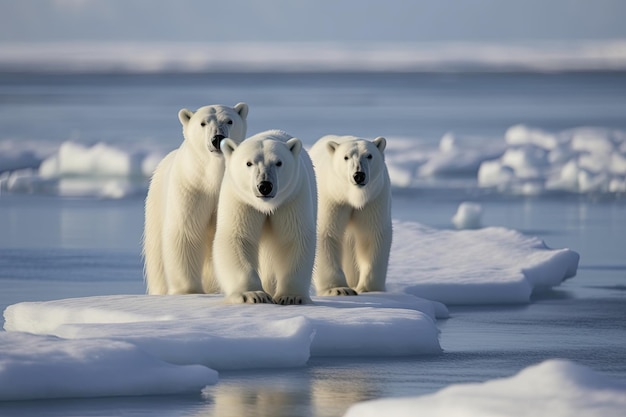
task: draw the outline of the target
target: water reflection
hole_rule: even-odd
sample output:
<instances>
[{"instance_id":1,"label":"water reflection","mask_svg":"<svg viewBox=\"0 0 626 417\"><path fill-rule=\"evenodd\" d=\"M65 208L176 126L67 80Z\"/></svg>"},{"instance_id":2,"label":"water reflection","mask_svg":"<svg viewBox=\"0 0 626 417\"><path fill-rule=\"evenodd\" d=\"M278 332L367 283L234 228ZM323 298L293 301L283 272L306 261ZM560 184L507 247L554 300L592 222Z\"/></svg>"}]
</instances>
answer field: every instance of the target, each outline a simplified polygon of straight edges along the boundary
<instances>
[{"instance_id":1,"label":"water reflection","mask_svg":"<svg viewBox=\"0 0 626 417\"><path fill-rule=\"evenodd\" d=\"M278 417L326 417L343 415L349 406L360 401L380 396L379 383L367 369L351 369L334 366L327 367L310 367L280 372L266 372L250 375L246 373L226 374L220 375L220 381L217 385L205 388L202 393L207 404L192 415L200 417L218 416L223 417L257 416Z\"/></svg>"}]
</instances>

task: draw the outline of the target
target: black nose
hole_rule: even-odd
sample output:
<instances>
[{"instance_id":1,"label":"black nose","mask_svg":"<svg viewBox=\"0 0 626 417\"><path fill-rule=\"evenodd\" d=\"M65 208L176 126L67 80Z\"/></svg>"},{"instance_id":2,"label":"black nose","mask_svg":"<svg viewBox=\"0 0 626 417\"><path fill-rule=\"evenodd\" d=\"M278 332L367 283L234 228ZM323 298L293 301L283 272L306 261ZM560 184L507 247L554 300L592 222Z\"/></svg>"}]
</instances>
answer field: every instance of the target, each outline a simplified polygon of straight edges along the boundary
<instances>
[{"instance_id":1,"label":"black nose","mask_svg":"<svg viewBox=\"0 0 626 417\"><path fill-rule=\"evenodd\" d=\"M220 135L218 134L213 137L211 141L212 145L218 150L220 150L220 144L223 139L225 139L225 137L224 135Z\"/></svg>"},{"instance_id":2,"label":"black nose","mask_svg":"<svg viewBox=\"0 0 626 417\"><path fill-rule=\"evenodd\" d=\"M366 177L365 173L359 171L355 173L353 177L356 184L361 184L365 181Z\"/></svg>"},{"instance_id":3,"label":"black nose","mask_svg":"<svg viewBox=\"0 0 626 417\"><path fill-rule=\"evenodd\" d=\"M259 191L263 196L267 196L268 195L272 192L273 186L272 182L267 181L263 181L259 183L257 187Z\"/></svg>"}]
</instances>

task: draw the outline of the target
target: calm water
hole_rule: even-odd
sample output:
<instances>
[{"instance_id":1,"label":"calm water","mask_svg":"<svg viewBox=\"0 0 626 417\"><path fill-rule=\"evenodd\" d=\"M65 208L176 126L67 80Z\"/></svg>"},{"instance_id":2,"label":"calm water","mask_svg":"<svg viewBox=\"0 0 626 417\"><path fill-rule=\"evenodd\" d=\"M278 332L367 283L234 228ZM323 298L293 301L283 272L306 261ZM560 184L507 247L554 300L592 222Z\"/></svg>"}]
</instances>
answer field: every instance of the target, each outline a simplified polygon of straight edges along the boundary
<instances>
[{"instance_id":1,"label":"calm water","mask_svg":"<svg viewBox=\"0 0 626 417\"><path fill-rule=\"evenodd\" d=\"M626 129L626 76L622 74L577 74L413 75L365 74L249 75L181 76L30 76L0 75L0 138L58 143L70 138L91 142L102 140L125 147L140 141L173 148L181 139L176 114L179 108L242 101L250 103L249 132L279 127L310 142L329 131L373 137L381 134L437 141L446 131L499 139L508 126L522 122L550 130L590 125ZM550 358L569 358L626 382L626 200L568 196L527 199L488 194L477 199L484 208L483 224L513 228L544 239L552 247L569 247L582 254L578 275L552 291L536 295L529 306L452 307L450 319L438 321L444 353L440 356L396 359L349 359L315 358L303 369L221 373L218 385L209 388L203 395L0 403L0 415L45 416L340 416L350 404L362 399L429 393L453 383L479 381L511 375L526 366ZM101 294L144 293L140 252L143 212L141 197L115 201L4 194L0 198L0 309L15 302ZM447 229L458 204L469 196L440 190L397 190L394 196L394 217Z\"/></svg>"}]
</instances>

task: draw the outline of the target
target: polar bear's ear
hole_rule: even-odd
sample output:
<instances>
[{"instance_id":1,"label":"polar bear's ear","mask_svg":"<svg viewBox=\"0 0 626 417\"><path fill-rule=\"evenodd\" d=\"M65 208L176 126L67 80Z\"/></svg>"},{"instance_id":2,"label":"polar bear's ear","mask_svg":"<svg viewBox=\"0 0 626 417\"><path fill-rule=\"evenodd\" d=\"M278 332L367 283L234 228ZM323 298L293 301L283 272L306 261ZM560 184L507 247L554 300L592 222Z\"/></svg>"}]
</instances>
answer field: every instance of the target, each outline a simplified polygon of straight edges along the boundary
<instances>
[{"instance_id":1,"label":"polar bear's ear","mask_svg":"<svg viewBox=\"0 0 626 417\"><path fill-rule=\"evenodd\" d=\"M334 153L339 145L338 143L333 141L329 141L326 145L328 151L331 155L334 154Z\"/></svg>"},{"instance_id":2,"label":"polar bear's ear","mask_svg":"<svg viewBox=\"0 0 626 417\"><path fill-rule=\"evenodd\" d=\"M382 154L383 153L386 147L386 139L383 137L381 136L376 138L372 141L379 150Z\"/></svg>"},{"instance_id":3,"label":"polar bear's ear","mask_svg":"<svg viewBox=\"0 0 626 417\"><path fill-rule=\"evenodd\" d=\"M225 157L225 158L229 158L237 147L238 145L235 141L229 138L224 138L220 143L220 148Z\"/></svg>"},{"instance_id":4,"label":"polar bear's ear","mask_svg":"<svg viewBox=\"0 0 626 417\"><path fill-rule=\"evenodd\" d=\"M184 127L188 126L187 125L194 113L190 110L184 108L179 111L178 116L180 121L183 126Z\"/></svg>"},{"instance_id":5,"label":"polar bear's ear","mask_svg":"<svg viewBox=\"0 0 626 417\"><path fill-rule=\"evenodd\" d=\"M290 151L296 159L299 157L300 152L302 148L302 142L297 138L290 138L286 143L287 146Z\"/></svg>"},{"instance_id":6,"label":"polar bear's ear","mask_svg":"<svg viewBox=\"0 0 626 417\"><path fill-rule=\"evenodd\" d=\"M246 120L248 114L249 108L247 104L243 102L239 102L241 103L237 103L234 107L235 110L240 116L243 120Z\"/></svg>"}]
</instances>

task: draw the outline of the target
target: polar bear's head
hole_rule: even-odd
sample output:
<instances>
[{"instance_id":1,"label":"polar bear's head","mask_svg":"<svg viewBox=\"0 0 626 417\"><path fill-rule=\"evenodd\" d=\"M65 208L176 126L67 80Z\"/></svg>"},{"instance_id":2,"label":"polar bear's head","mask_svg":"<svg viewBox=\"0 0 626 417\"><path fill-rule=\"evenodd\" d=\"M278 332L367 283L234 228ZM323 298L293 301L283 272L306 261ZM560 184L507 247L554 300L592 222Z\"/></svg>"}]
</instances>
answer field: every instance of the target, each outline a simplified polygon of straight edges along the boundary
<instances>
[{"instance_id":1,"label":"polar bear's head","mask_svg":"<svg viewBox=\"0 0 626 417\"><path fill-rule=\"evenodd\" d=\"M230 107L221 105L210 105L199 108L196 112L186 109L181 109L178 115L183 128L184 137L197 152L209 152L217 154L221 153L220 143L224 138L228 137L240 143L245 138L247 129L246 119L248 112L248 105L245 103L238 103L234 107Z\"/></svg>"},{"instance_id":2,"label":"polar bear's head","mask_svg":"<svg viewBox=\"0 0 626 417\"><path fill-rule=\"evenodd\" d=\"M372 141L356 138L338 142L330 140L326 144L326 151L330 154L334 173L333 180L342 185L337 188L343 191L351 205L358 208L362 207L380 192L384 184L384 179L387 174L384 159L384 150L386 146L386 138L378 137Z\"/></svg>"},{"instance_id":3,"label":"polar bear's head","mask_svg":"<svg viewBox=\"0 0 626 417\"><path fill-rule=\"evenodd\" d=\"M238 144L229 138L223 140L221 146L226 162L226 174L240 199L264 213L270 214L287 201L296 193L300 183L300 153L302 149L301 141L284 132L276 130L270 130L253 136Z\"/></svg>"}]
</instances>

